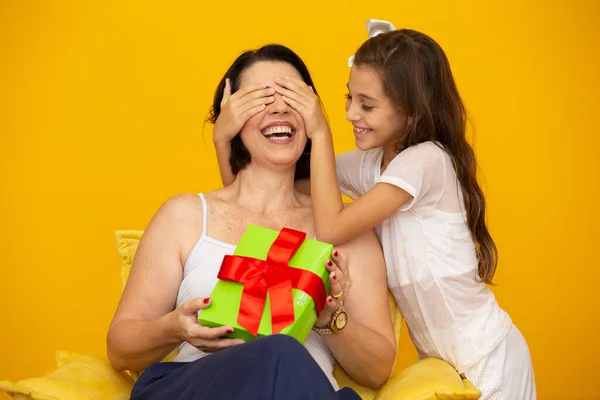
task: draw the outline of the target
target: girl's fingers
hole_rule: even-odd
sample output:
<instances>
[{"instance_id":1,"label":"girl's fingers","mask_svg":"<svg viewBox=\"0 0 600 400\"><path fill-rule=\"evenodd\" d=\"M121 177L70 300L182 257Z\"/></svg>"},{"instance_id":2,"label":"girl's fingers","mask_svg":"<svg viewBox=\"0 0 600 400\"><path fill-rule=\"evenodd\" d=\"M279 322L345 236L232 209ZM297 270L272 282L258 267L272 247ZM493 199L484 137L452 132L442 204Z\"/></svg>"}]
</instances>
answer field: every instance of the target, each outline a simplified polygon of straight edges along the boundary
<instances>
[{"instance_id":1,"label":"girl's fingers","mask_svg":"<svg viewBox=\"0 0 600 400\"><path fill-rule=\"evenodd\" d=\"M223 97L221 102L221 106L222 106L227 102L231 95L231 89L230 82L229 78L226 78L224 91L223 93Z\"/></svg>"},{"instance_id":2,"label":"girl's fingers","mask_svg":"<svg viewBox=\"0 0 600 400\"><path fill-rule=\"evenodd\" d=\"M281 79L277 78L276 82L279 86L296 93L307 100L315 96L314 95L303 81L298 81L291 78Z\"/></svg>"},{"instance_id":3,"label":"girl's fingers","mask_svg":"<svg viewBox=\"0 0 600 400\"><path fill-rule=\"evenodd\" d=\"M242 118L246 121L251 118L255 115L262 111L266 109L266 104L260 104L256 106L246 110L242 113Z\"/></svg>"},{"instance_id":4,"label":"girl's fingers","mask_svg":"<svg viewBox=\"0 0 600 400\"><path fill-rule=\"evenodd\" d=\"M272 97L275 93L275 89L273 88L261 88L263 89L258 89L247 93L239 98L239 102L240 106L241 106L253 100L267 97L271 96Z\"/></svg>"},{"instance_id":5,"label":"girl's fingers","mask_svg":"<svg viewBox=\"0 0 600 400\"><path fill-rule=\"evenodd\" d=\"M304 81L294 78L287 76L286 75L285 79L276 79L276 82L281 84L293 90L301 91L306 92L306 91L309 87Z\"/></svg>"},{"instance_id":6,"label":"girl's fingers","mask_svg":"<svg viewBox=\"0 0 600 400\"><path fill-rule=\"evenodd\" d=\"M300 113L303 117L306 113L306 106L294 99L290 98L286 96L282 96L282 100L284 101L293 108Z\"/></svg>"},{"instance_id":7,"label":"girl's fingers","mask_svg":"<svg viewBox=\"0 0 600 400\"><path fill-rule=\"evenodd\" d=\"M246 112L259 106L268 104L272 103L275 99L274 95L268 97L264 97L256 98L243 104L239 106L239 112L240 114L245 116Z\"/></svg>"},{"instance_id":8,"label":"girl's fingers","mask_svg":"<svg viewBox=\"0 0 600 400\"><path fill-rule=\"evenodd\" d=\"M253 85L242 88L241 88L230 96L230 99L239 99L243 97L252 92L264 89L268 86L266 84L262 84L260 85Z\"/></svg>"},{"instance_id":9,"label":"girl's fingers","mask_svg":"<svg viewBox=\"0 0 600 400\"><path fill-rule=\"evenodd\" d=\"M311 104L311 100L307 99L306 97L295 91L289 89L282 86L277 86L275 89L277 93L288 98L290 98L297 101L297 102L302 104L307 107Z\"/></svg>"}]
</instances>

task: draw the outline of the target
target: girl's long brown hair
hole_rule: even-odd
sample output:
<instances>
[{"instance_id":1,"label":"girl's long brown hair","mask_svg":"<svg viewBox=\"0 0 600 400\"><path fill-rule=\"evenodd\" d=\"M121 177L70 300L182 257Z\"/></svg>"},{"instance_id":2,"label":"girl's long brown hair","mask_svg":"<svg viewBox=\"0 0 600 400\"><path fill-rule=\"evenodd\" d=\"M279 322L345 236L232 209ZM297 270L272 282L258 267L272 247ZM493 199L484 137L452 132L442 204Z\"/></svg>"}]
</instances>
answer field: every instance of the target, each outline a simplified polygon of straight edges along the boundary
<instances>
[{"instance_id":1,"label":"girl's long brown hair","mask_svg":"<svg viewBox=\"0 0 600 400\"><path fill-rule=\"evenodd\" d=\"M369 66L379 73L388 96L398 105L404 109L413 120L407 131L401 134L396 144L396 150L399 152L411 146L428 141L439 142L452 159L462 193L466 210L468 227L475 244L479 262L478 273L481 280L487 283L491 283L497 266L498 254L496 246L487 228L485 220L485 198L476 178L477 166L474 152L466 138L466 111L455 84L447 57L441 47L432 39L426 35L409 29L404 29L382 34L368 40L360 47L355 56L354 63L357 67Z\"/></svg>"}]
</instances>

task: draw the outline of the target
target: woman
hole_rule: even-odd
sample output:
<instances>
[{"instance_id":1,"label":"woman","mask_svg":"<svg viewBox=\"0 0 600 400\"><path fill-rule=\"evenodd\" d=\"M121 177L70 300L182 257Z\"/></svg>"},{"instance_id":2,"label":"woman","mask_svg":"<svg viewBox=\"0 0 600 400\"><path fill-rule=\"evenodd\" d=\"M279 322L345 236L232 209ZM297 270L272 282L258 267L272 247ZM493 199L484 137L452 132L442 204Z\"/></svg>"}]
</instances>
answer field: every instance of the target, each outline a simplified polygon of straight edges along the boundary
<instances>
[{"instance_id":1,"label":"woman","mask_svg":"<svg viewBox=\"0 0 600 400\"><path fill-rule=\"evenodd\" d=\"M197 312L211 306L210 294L217 281L217 274L223 257L232 252L249 223L277 230L286 227L306 232L308 237L314 237L310 197L295 190L294 180L308 178L310 149L302 117L271 90L276 77L292 76L314 86L302 59L284 46L271 45L240 55L228 70L215 92L212 120L216 129L237 128L239 133L231 143L230 167L237 175L232 185L212 193L177 195L168 200L158 211L148 226L140 243L132 270L108 334L108 357L116 369L145 370L133 389L132 399L175 398L318 399L359 398L352 390L339 390L332 373L334 358L356 382L375 388L381 386L389 376L395 355L395 342L388 305L384 262L377 238L372 231L338 247L327 266L332 292L304 346L284 335L275 335L245 343L237 339L226 338L232 327L209 328L198 325ZM348 317L347 324L339 331L330 329L343 309ZM174 363L158 363L177 346L180 350ZM359 263L368 263L372 268L360 268Z\"/></svg>"}]
</instances>

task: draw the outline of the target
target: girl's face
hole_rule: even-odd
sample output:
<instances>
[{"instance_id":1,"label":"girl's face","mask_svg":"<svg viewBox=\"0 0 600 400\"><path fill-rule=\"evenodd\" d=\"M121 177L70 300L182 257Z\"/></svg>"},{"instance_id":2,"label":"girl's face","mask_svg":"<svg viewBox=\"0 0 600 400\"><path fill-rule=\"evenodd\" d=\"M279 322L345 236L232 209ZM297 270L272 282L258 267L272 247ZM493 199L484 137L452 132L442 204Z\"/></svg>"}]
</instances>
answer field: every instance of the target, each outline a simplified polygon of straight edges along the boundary
<instances>
[{"instance_id":1,"label":"girl's face","mask_svg":"<svg viewBox=\"0 0 600 400\"><path fill-rule=\"evenodd\" d=\"M359 67L352 66L350 73L346 106L346 117L354 126L354 132L356 145L359 149L364 150L382 147L386 149L393 149L395 141L406 131L407 125L410 121L403 109L395 104L386 94L381 80L378 73L370 67L366 66Z\"/></svg>"}]
</instances>

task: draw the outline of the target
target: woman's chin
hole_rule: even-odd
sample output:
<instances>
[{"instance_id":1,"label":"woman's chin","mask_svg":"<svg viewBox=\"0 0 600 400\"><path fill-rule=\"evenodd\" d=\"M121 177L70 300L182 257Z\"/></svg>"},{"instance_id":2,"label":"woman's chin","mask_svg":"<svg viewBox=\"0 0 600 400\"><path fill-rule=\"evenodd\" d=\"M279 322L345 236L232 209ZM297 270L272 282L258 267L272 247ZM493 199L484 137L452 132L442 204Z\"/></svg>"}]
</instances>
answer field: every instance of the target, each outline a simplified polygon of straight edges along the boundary
<instances>
[{"instance_id":1,"label":"woman's chin","mask_svg":"<svg viewBox=\"0 0 600 400\"><path fill-rule=\"evenodd\" d=\"M288 151L288 152L280 151L282 152L270 152L269 156L260 157L256 155L252 155L252 163L260 164L262 168L267 168L274 171L280 171L280 172L288 170L294 172L296 164L302 154L300 153Z\"/></svg>"},{"instance_id":2,"label":"woman's chin","mask_svg":"<svg viewBox=\"0 0 600 400\"><path fill-rule=\"evenodd\" d=\"M288 170L288 169L293 171L299 158L299 156L297 157L292 157L270 158L269 162L273 167L274 169L279 170Z\"/></svg>"},{"instance_id":3,"label":"woman's chin","mask_svg":"<svg viewBox=\"0 0 600 400\"><path fill-rule=\"evenodd\" d=\"M289 164L294 165L298 161L302 154L303 149L299 149L297 146L284 146L271 146L267 147L265 152L263 155L265 159L275 164L280 165L287 165Z\"/></svg>"}]
</instances>

